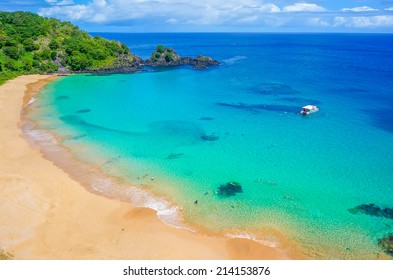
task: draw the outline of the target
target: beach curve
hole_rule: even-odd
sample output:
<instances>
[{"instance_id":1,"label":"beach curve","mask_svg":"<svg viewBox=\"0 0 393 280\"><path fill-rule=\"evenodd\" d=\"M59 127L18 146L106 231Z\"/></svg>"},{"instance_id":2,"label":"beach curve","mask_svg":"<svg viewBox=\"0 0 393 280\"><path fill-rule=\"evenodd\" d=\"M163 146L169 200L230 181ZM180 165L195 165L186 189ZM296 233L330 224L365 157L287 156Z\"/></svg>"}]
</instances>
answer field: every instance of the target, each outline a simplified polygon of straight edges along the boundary
<instances>
[{"instance_id":1,"label":"beach curve","mask_svg":"<svg viewBox=\"0 0 393 280\"><path fill-rule=\"evenodd\" d=\"M0 118L2 125L0 129L0 201L0 248L13 254L16 259L286 259L300 257L289 256L284 251L242 238L230 238L188 231L168 226L158 219L153 209L135 207L131 204L111 199L90 193L65 172L43 157L39 149L33 149L21 135L20 122L22 107L30 101L33 94L56 77L48 75L29 75L19 77L6 83L0 87Z\"/></svg>"}]
</instances>

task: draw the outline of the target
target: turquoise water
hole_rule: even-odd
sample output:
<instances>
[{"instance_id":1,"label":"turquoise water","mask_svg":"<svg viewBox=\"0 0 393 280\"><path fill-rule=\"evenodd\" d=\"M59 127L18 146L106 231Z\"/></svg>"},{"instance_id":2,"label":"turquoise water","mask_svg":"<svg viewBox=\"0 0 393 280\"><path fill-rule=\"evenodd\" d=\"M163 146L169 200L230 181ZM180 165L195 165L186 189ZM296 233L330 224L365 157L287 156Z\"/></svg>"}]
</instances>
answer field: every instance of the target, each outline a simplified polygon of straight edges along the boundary
<instances>
[{"instance_id":1,"label":"turquoise water","mask_svg":"<svg viewBox=\"0 0 393 280\"><path fill-rule=\"evenodd\" d=\"M393 219L351 213L347 210L362 204L374 203L381 207L393 207L393 58L388 47L393 41L393 35L300 35L234 34L166 34L154 39L136 34L108 34L106 37L122 39L143 56L157 39L176 50L182 55L206 54L219 60L224 64L204 71L193 70L187 67L164 69L150 69L136 74L103 76L81 75L60 78L47 86L30 107L29 117L37 124L36 129L48 131L61 139L61 143L77 159L95 166L120 184L138 186L178 206L184 223L229 235L249 235L272 246L280 246L280 240L271 235L272 229L278 230L301 245L305 253L313 258L332 259L375 259L381 251L377 245L378 239L393 231ZM241 184L243 192L229 197L220 196L217 192L219 186L233 180ZM321 111L308 117L300 117L297 113L301 107L308 104L318 105ZM219 136L214 142L201 139L207 135Z\"/></svg>"}]
</instances>

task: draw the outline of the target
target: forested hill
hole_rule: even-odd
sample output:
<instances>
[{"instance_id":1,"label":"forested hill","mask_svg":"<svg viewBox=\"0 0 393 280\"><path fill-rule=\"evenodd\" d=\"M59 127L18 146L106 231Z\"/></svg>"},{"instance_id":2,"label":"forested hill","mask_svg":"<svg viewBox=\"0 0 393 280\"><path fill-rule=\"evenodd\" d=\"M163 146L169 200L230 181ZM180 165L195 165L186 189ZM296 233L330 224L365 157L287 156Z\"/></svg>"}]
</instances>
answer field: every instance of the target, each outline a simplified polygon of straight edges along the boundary
<instances>
[{"instance_id":1,"label":"forested hill","mask_svg":"<svg viewBox=\"0 0 393 280\"><path fill-rule=\"evenodd\" d=\"M0 84L6 80L21 74L62 72L66 73L72 71L81 71L114 70L121 69L121 71L131 70L139 65L139 58L131 54L129 48L125 45L121 43L104 39L98 36L93 37L70 23L51 18L44 18L32 13L24 12L0 12Z\"/></svg>"}]
</instances>

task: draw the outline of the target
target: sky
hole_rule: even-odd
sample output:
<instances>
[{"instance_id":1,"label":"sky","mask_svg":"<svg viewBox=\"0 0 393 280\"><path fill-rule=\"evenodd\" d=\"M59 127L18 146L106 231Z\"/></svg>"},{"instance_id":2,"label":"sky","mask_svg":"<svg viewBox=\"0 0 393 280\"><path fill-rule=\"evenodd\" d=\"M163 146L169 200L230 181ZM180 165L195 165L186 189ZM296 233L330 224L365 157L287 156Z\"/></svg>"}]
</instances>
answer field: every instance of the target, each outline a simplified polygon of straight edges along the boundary
<instances>
[{"instance_id":1,"label":"sky","mask_svg":"<svg viewBox=\"0 0 393 280\"><path fill-rule=\"evenodd\" d=\"M386 32L393 33L393 0L309 0L305 1L295 0L155 0L0 0L0 11L29 11L45 16L69 21L83 29L92 32L352 32Z\"/></svg>"}]
</instances>

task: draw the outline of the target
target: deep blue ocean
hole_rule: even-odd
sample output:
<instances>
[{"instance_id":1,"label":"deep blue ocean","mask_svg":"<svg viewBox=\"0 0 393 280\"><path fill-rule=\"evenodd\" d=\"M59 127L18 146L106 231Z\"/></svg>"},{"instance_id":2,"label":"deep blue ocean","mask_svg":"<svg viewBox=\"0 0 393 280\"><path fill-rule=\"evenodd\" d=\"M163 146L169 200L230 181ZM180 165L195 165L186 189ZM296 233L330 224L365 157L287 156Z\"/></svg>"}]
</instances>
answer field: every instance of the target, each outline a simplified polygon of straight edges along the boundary
<instances>
[{"instance_id":1,"label":"deep blue ocean","mask_svg":"<svg viewBox=\"0 0 393 280\"><path fill-rule=\"evenodd\" d=\"M28 116L37 124L36 129L54 134L76 159L99 168L102 173L123 185L138 186L171 205L161 211L163 216L177 215L185 226L200 228L229 236L241 236L251 238L270 246L283 246L282 235L299 245L308 257L320 259L376 259L382 257L377 241L393 231L393 219L386 215L353 210L360 205L373 203L382 210L393 206L393 35L375 34L276 34L228 33L134 34L103 33L98 35L126 43L133 52L146 60L158 44L173 48L181 56L207 55L219 61L222 65L204 70L195 70L190 67L146 69L138 73L102 76L78 75L60 78L46 86L32 106ZM321 111L306 117L298 115L301 107L308 104L317 105ZM225 196L219 186L228 186L228 182L239 182L242 190ZM143 204L156 209L152 201Z\"/></svg>"}]
</instances>

